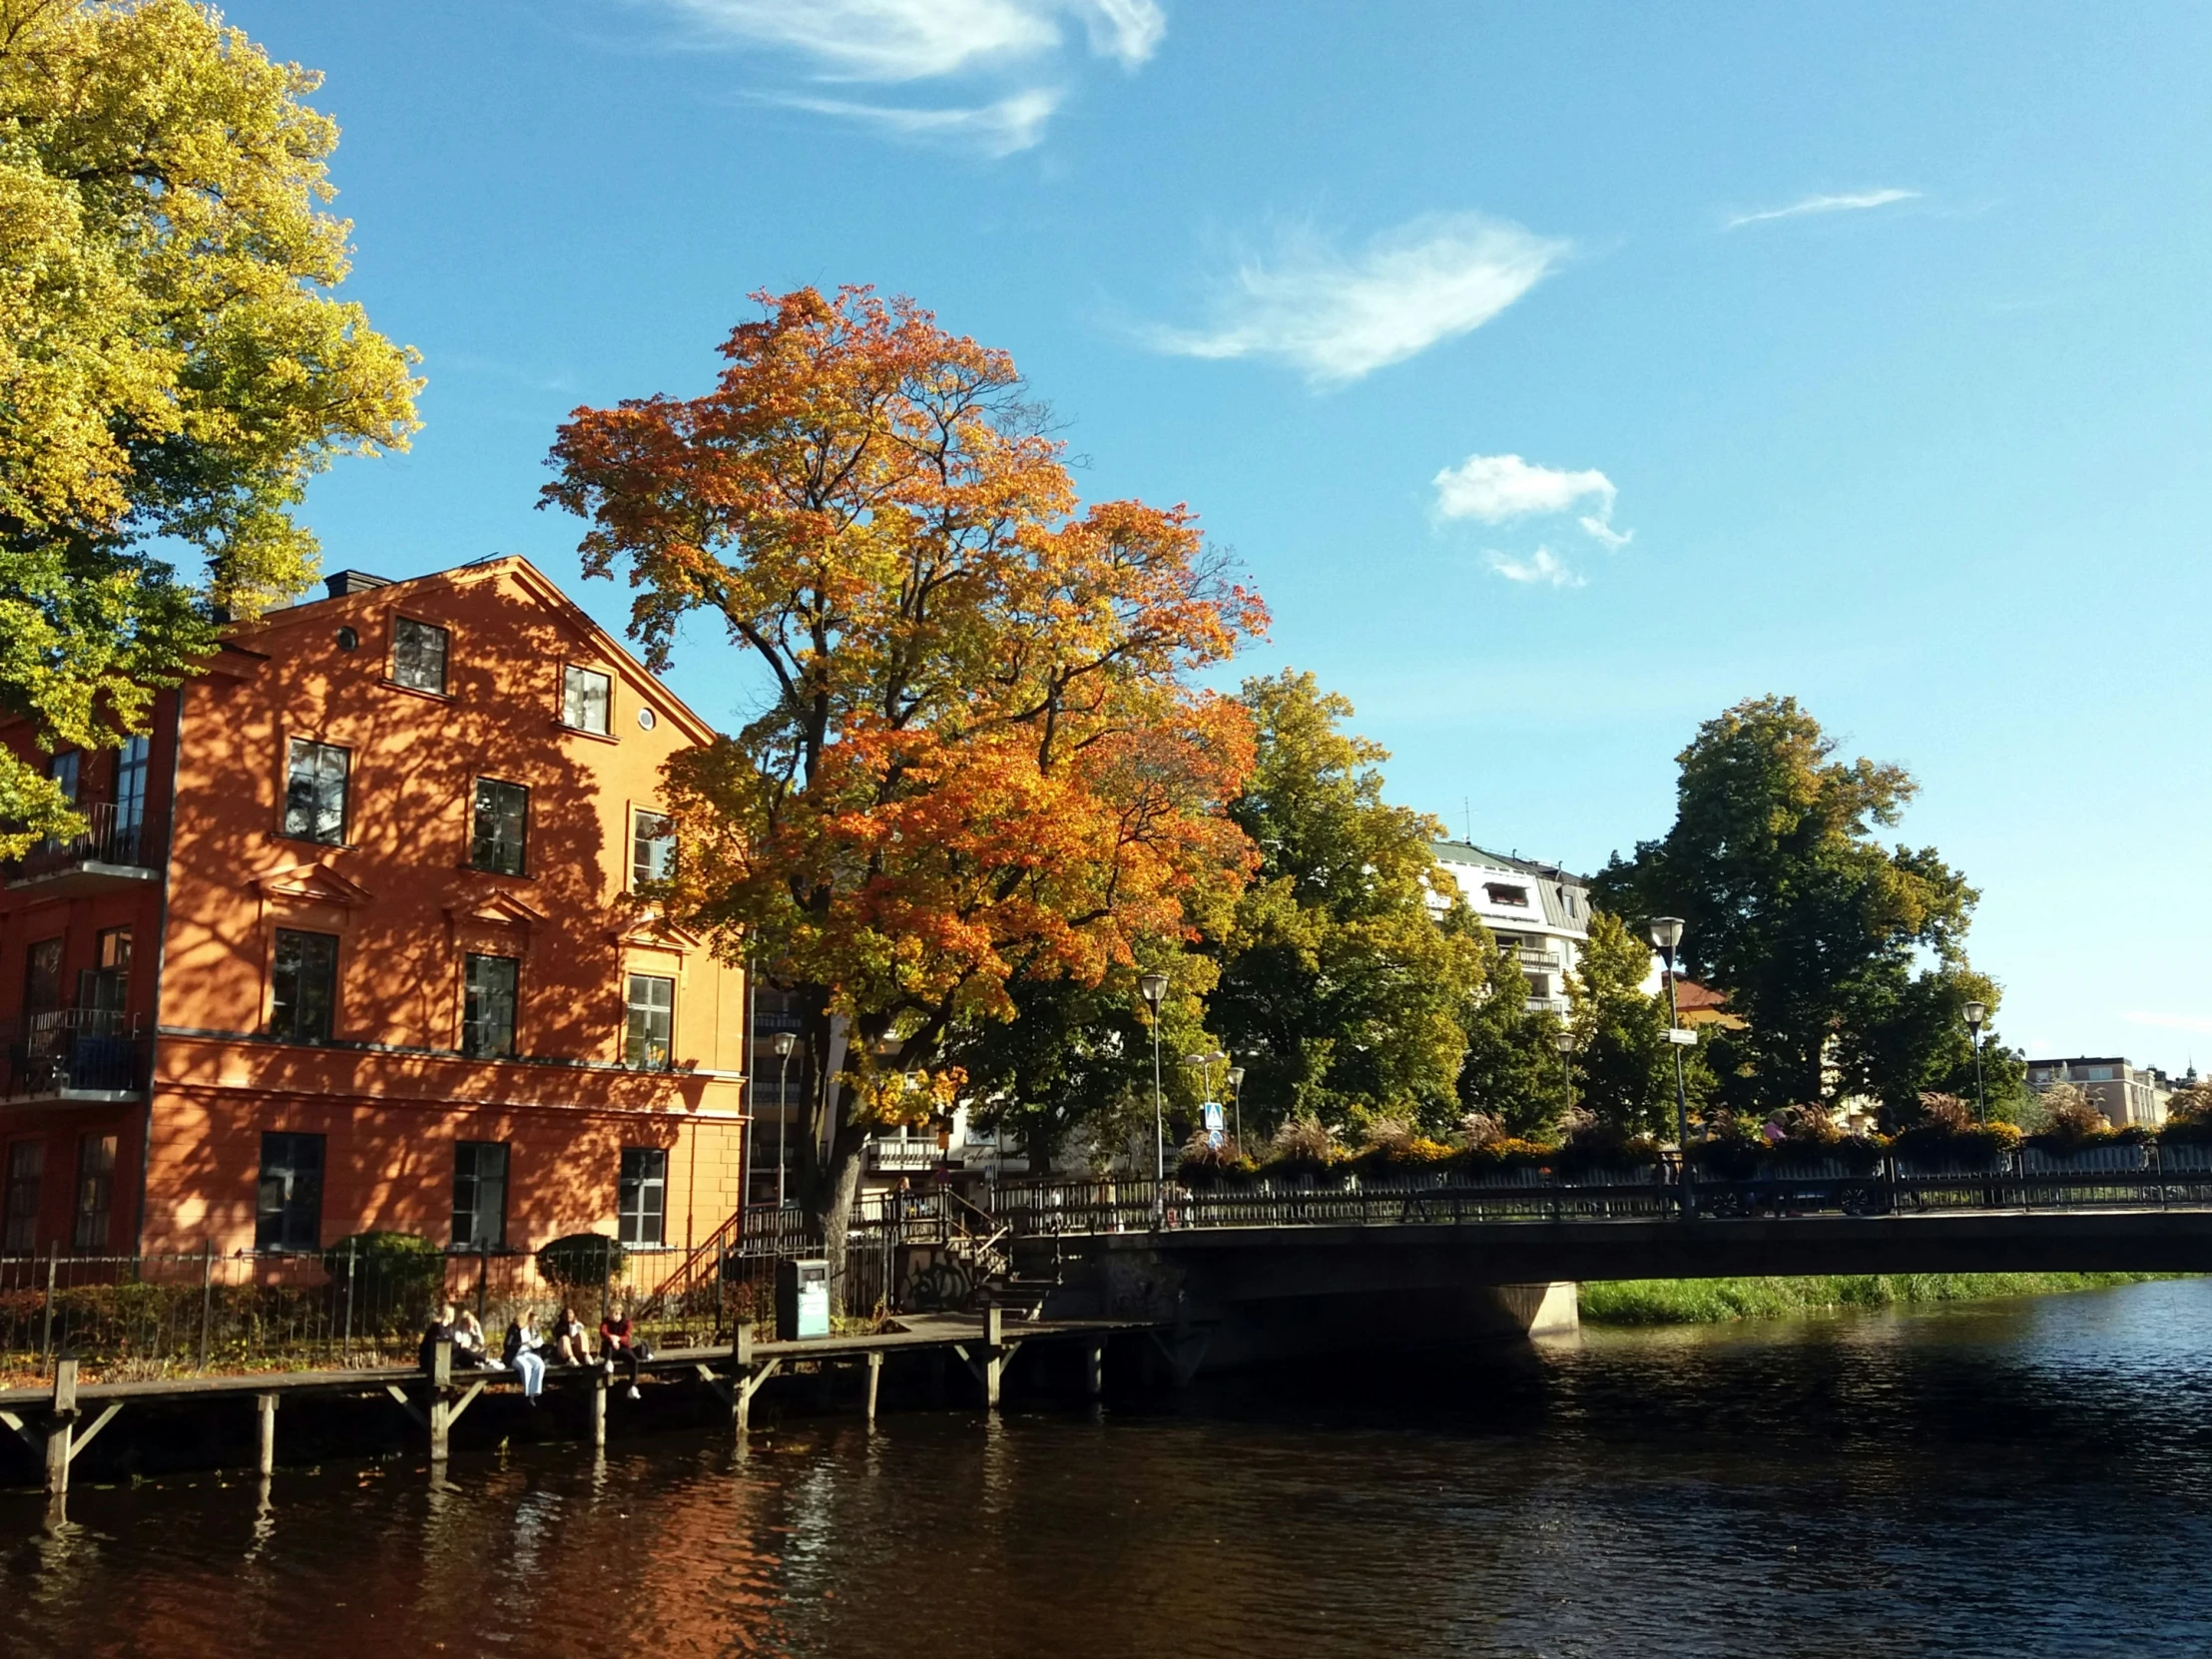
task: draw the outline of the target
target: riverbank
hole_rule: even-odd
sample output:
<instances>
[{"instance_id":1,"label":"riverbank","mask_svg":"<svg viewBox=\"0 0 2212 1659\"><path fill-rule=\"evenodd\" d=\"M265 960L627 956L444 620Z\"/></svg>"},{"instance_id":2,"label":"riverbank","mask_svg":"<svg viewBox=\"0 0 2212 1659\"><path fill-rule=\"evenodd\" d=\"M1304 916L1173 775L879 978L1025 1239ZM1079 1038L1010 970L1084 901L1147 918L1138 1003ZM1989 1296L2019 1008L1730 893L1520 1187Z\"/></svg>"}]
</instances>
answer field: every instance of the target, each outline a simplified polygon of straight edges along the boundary
<instances>
[{"instance_id":1,"label":"riverbank","mask_svg":"<svg viewBox=\"0 0 2212 1659\"><path fill-rule=\"evenodd\" d=\"M1590 1282L1579 1286L1579 1313L1585 1323L1608 1326L1688 1325L1789 1317L1836 1310L2063 1294L2179 1277L2174 1275L2110 1273L1955 1275L1951 1274Z\"/></svg>"}]
</instances>

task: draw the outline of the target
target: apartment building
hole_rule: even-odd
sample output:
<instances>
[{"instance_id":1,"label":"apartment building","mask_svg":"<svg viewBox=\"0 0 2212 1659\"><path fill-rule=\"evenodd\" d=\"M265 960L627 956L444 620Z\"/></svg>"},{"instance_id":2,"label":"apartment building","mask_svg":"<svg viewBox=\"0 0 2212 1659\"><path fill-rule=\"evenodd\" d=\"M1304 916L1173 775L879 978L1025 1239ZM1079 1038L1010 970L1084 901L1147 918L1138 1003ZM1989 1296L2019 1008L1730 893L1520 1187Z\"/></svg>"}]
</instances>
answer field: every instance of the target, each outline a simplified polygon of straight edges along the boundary
<instances>
[{"instance_id":1,"label":"apartment building","mask_svg":"<svg viewBox=\"0 0 2212 1659\"><path fill-rule=\"evenodd\" d=\"M1585 880L1558 867L1491 852L1463 841L1439 841L1432 846L1441 867L1452 876L1468 904L1501 944L1514 949L1529 983L1530 1005L1567 1013L1566 975L1575 968L1588 929L1588 894Z\"/></svg>"},{"instance_id":2,"label":"apartment building","mask_svg":"<svg viewBox=\"0 0 2212 1659\"><path fill-rule=\"evenodd\" d=\"M712 732L528 562L505 557L396 583L348 572L328 578L328 595L236 629L201 674L157 702L151 737L112 752L42 759L85 811L90 832L0 870L0 1253L301 1252L369 1228L419 1233L443 1245L531 1248L565 1232L596 1230L649 1250L704 1240L738 1203L745 1033L744 979L691 936L627 902L633 885L666 869L673 845L655 800L661 764ZM0 739L39 759L20 726Z\"/></svg>"},{"instance_id":3,"label":"apartment building","mask_svg":"<svg viewBox=\"0 0 2212 1659\"><path fill-rule=\"evenodd\" d=\"M2180 1084L2157 1068L2135 1066L2120 1056L2029 1059L2025 1078L2029 1089L2037 1094L2060 1082L2076 1085L2114 1127L2163 1125L2169 1097Z\"/></svg>"}]
</instances>

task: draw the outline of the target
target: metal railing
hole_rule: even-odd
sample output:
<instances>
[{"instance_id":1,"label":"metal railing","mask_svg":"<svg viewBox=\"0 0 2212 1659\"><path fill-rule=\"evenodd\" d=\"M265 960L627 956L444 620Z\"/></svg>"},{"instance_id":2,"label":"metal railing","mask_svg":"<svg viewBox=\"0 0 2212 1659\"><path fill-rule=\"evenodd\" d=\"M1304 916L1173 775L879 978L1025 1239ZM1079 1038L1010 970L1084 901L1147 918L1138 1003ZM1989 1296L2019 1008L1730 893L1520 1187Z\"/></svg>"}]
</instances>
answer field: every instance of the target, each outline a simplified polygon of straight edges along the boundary
<instances>
[{"instance_id":1,"label":"metal railing","mask_svg":"<svg viewBox=\"0 0 2212 1659\"><path fill-rule=\"evenodd\" d=\"M137 806L97 803L75 809L87 828L77 835L49 837L37 843L22 858L5 866L7 879L29 879L92 863L142 868L160 868L168 845L166 822Z\"/></svg>"},{"instance_id":2,"label":"metal railing","mask_svg":"<svg viewBox=\"0 0 2212 1659\"><path fill-rule=\"evenodd\" d=\"M145 1089L152 1043L137 1017L102 1009L60 1009L30 1015L0 1024L0 1097L15 1098L58 1095L66 1090L133 1094Z\"/></svg>"}]
</instances>

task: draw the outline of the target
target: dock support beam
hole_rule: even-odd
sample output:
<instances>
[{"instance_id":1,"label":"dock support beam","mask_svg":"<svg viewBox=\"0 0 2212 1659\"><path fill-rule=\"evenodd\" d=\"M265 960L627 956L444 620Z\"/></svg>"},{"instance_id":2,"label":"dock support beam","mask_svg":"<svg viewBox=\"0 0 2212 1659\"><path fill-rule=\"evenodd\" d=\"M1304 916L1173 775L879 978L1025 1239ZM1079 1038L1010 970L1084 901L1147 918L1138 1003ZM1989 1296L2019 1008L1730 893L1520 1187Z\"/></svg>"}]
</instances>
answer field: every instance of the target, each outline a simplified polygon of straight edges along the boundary
<instances>
[{"instance_id":1,"label":"dock support beam","mask_svg":"<svg viewBox=\"0 0 2212 1659\"><path fill-rule=\"evenodd\" d=\"M603 1451L606 1443L607 1406L611 1380L611 1373L602 1365L594 1368L589 1396L589 1412L592 1443L596 1451Z\"/></svg>"},{"instance_id":2,"label":"dock support beam","mask_svg":"<svg viewBox=\"0 0 2212 1659\"><path fill-rule=\"evenodd\" d=\"M1103 1393L1103 1371L1106 1343L1103 1337L1093 1339L1086 1345L1084 1363L1085 1391L1088 1398L1099 1399Z\"/></svg>"},{"instance_id":3,"label":"dock support beam","mask_svg":"<svg viewBox=\"0 0 2212 1659\"><path fill-rule=\"evenodd\" d=\"M1003 1338L1003 1309L993 1304L984 1310L982 1340L969 1352L970 1345L955 1344L953 1348L984 1388L986 1410L995 1411L999 1408L1002 1379L1005 1368L1021 1345L1017 1342L1008 1343Z\"/></svg>"},{"instance_id":4,"label":"dock support beam","mask_svg":"<svg viewBox=\"0 0 2212 1659\"><path fill-rule=\"evenodd\" d=\"M70 1462L74 1453L73 1440L78 1408L76 1398L78 1363L75 1359L60 1359L56 1364L54 1384L45 1444L45 1494L50 1498L62 1497L67 1493Z\"/></svg>"},{"instance_id":5,"label":"dock support beam","mask_svg":"<svg viewBox=\"0 0 2212 1659\"><path fill-rule=\"evenodd\" d=\"M272 1391L256 1395L259 1425L258 1446L258 1473L265 1478L273 1474L276 1437L276 1419L278 1395Z\"/></svg>"},{"instance_id":6,"label":"dock support beam","mask_svg":"<svg viewBox=\"0 0 2212 1659\"><path fill-rule=\"evenodd\" d=\"M879 1383L882 1366L882 1354L878 1351L869 1351L865 1357L866 1374L865 1394L865 1419L867 1428L872 1430L876 1420Z\"/></svg>"}]
</instances>

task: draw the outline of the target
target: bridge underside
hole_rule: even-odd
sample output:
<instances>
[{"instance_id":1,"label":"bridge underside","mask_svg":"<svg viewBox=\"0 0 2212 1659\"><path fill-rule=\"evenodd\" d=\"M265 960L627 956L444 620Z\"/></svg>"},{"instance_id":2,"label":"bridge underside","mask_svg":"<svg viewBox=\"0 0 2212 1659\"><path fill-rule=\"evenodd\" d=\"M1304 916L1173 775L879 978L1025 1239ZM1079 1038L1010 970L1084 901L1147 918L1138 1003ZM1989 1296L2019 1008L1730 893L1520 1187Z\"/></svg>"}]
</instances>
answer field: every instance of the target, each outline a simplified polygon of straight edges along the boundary
<instances>
[{"instance_id":1,"label":"bridge underside","mask_svg":"<svg viewBox=\"0 0 2212 1659\"><path fill-rule=\"evenodd\" d=\"M1300 1350L1462 1340L1572 1328L1571 1282L1659 1278L2026 1272L2212 1272L2212 1211L2086 1210L2056 1213L1979 1212L1855 1218L1839 1216L1736 1220L1639 1220L1235 1228L1099 1235L1060 1242L1064 1255L1082 1259L1109 1315L1183 1322L1218 1333L1209 1365L1249 1363Z\"/></svg>"}]
</instances>

